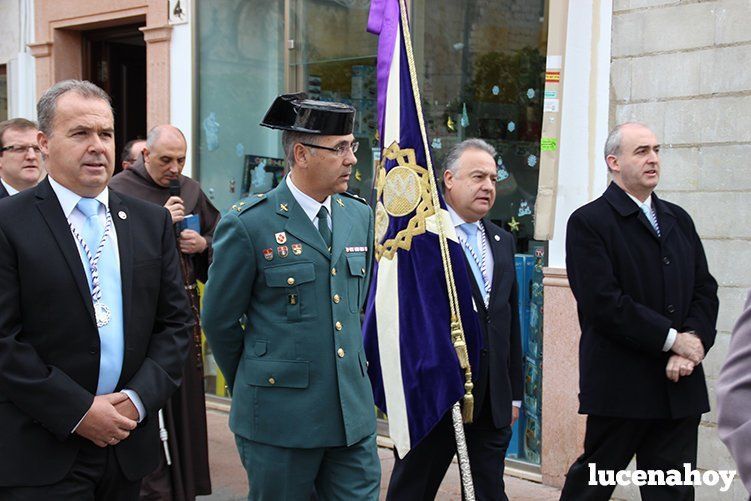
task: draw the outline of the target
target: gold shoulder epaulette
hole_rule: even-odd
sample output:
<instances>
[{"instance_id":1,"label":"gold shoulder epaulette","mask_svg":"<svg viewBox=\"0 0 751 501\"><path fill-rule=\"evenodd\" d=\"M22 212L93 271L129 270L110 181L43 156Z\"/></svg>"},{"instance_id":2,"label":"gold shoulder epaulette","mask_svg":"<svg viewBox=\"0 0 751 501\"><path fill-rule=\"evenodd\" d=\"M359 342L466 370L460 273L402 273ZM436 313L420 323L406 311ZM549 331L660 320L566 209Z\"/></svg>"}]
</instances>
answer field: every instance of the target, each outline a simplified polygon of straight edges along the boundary
<instances>
[{"instance_id":1,"label":"gold shoulder epaulette","mask_svg":"<svg viewBox=\"0 0 751 501\"><path fill-rule=\"evenodd\" d=\"M231 206L230 210L238 213L242 213L254 206L258 205L258 204L266 199L266 194L253 194L239 201Z\"/></svg>"},{"instance_id":2,"label":"gold shoulder epaulette","mask_svg":"<svg viewBox=\"0 0 751 501\"><path fill-rule=\"evenodd\" d=\"M362 197L359 196L349 192L344 191L346 192L341 193L341 195L351 198L360 202L367 205L368 204L367 200Z\"/></svg>"}]
</instances>

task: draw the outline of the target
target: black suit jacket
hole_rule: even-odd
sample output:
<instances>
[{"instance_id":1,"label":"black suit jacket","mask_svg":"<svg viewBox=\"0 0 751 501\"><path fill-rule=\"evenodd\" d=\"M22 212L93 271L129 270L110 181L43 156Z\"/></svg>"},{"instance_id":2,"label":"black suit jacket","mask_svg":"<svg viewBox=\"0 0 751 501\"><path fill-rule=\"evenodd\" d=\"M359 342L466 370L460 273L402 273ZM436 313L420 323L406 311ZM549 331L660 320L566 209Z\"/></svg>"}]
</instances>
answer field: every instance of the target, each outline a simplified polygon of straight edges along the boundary
<instances>
[{"instance_id":1,"label":"black suit jacket","mask_svg":"<svg viewBox=\"0 0 751 501\"><path fill-rule=\"evenodd\" d=\"M484 404L490 403L494 427L500 428L507 426L511 423L511 401L522 400L523 394L522 355L518 303L518 287L514 263L515 245L513 235L484 218L482 222L485 229L489 248L493 256L494 266L489 304L486 309L481 292L467 261L467 266L473 289L473 296L483 336L483 347L481 353L479 371L475 369L474 388L475 407L474 412L475 420L483 409Z\"/></svg>"},{"instance_id":2,"label":"black suit jacket","mask_svg":"<svg viewBox=\"0 0 751 501\"><path fill-rule=\"evenodd\" d=\"M0 199L6 198L10 196L5 187L1 182L0 184Z\"/></svg>"},{"instance_id":3,"label":"black suit jacket","mask_svg":"<svg viewBox=\"0 0 751 501\"><path fill-rule=\"evenodd\" d=\"M576 298L582 333L579 352L580 384L580 413L625 418L675 419L699 414L710 410L702 366L695 367L692 375L673 383L666 378L665 369L670 354L662 351L669 329L674 328L679 332L693 330L700 336L706 352L713 346L718 308L717 283L709 272L703 247L689 215L677 205L662 200L653 194L653 202L661 232L659 237L641 210L617 184L611 183L604 195L574 212L569 219L566 239L567 269L571 289Z\"/></svg>"},{"instance_id":4,"label":"black suit jacket","mask_svg":"<svg viewBox=\"0 0 751 501\"><path fill-rule=\"evenodd\" d=\"M71 433L92 404L98 380L100 342L87 281L77 247L57 198L47 179L36 187L0 202L0 408L0 486L43 485L59 481L69 470L84 439ZM129 388L139 394L148 416L128 438L114 448L125 477L134 480L154 470L158 463L159 446L157 413L179 384L186 355L192 320L181 279L170 216L166 209L110 191L110 208L117 233L123 293L125 349L122 372L116 389Z\"/></svg>"}]
</instances>

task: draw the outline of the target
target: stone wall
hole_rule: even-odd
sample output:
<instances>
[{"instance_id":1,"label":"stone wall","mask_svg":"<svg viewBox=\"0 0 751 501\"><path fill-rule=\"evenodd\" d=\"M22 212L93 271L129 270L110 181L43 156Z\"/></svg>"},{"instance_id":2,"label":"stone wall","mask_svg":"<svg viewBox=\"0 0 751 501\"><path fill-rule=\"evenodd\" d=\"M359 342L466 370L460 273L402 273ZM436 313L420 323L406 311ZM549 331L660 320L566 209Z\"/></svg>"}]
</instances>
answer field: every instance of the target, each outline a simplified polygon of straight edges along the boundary
<instances>
[{"instance_id":1,"label":"stone wall","mask_svg":"<svg viewBox=\"0 0 751 501\"><path fill-rule=\"evenodd\" d=\"M0 38L0 64L7 64L9 60L16 56L20 49L19 44L19 17L18 0L0 0L0 32L2 35Z\"/></svg>"},{"instance_id":2,"label":"stone wall","mask_svg":"<svg viewBox=\"0 0 751 501\"><path fill-rule=\"evenodd\" d=\"M751 283L751 269L747 264L751 256L751 140L751 66L748 62L751 49L751 30L747 27L751 14L751 2L746 0L686 1L670 0L615 0L613 16L610 125L629 120L644 121L652 126L662 144L662 174L658 195L682 206L692 215L705 246L711 272L719 282L720 308L717 341L704 362L713 410L703 416L699 434L698 468L703 469L735 469L734 462L717 436L714 386L727 350L730 334ZM697 489L697 499L749 499L740 482L736 480L730 493L719 493L715 487ZM617 490L615 495L628 499L639 499L635 490Z\"/></svg>"}]
</instances>

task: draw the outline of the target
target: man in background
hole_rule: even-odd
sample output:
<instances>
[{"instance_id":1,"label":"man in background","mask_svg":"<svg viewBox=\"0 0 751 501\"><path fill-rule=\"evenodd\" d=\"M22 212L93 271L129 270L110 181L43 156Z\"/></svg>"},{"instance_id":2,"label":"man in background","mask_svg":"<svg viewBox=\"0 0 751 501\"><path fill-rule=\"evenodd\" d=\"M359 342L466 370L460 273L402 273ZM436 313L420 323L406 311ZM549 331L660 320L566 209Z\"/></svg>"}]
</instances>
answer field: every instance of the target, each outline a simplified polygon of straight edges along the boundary
<instances>
[{"instance_id":1,"label":"man in background","mask_svg":"<svg viewBox=\"0 0 751 501\"><path fill-rule=\"evenodd\" d=\"M181 387L172 397L164 410L172 466L164 461L156 472L144 479L142 486L142 499L155 500L184 500L211 493L209 469L202 353L197 280L205 282L211 260L213 234L220 214L202 191L199 183L181 174L185 165L187 145L183 132L171 125L155 126L148 134L143 154L130 168L113 177L110 185L111 189L166 207L170 212L177 236L176 244L180 253L184 285L189 295L191 311L196 322ZM186 224L189 218L192 222L190 228Z\"/></svg>"},{"instance_id":2,"label":"man in background","mask_svg":"<svg viewBox=\"0 0 751 501\"><path fill-rule=\"evenodd\" d=\"M523 393L521 343L518 309L518 297L514 258L515 242L511 234L489 221L487 216L495 201L497 170L494 147L480 139L468 139L453 147L447 157L443 181L447 208L464 251L469 274L472 278L473 301L482 327L483 339L479 370L475 370L474 387L475 402L473 423L464 427L475 492L478 500L507 500L503 479L505 455L511 438L511 427L518 417ZM430 433L402 459L396 458L386 499L397 501L434 498L456 451L456 445L450 410Z\"/></svg>"},{"instance_id":3,"label":"man in background","mask_svg":"<svg viewBox=\"0 0 751 501\"><path fill-rule=\"evenodd\" d=\"M122 170L126 170L132 167L132 166L137 160L142 158L142 153L146 146L146 140L140 139L134 139L127 142L122 151L121 156L121 164Z\"/></svg>"},{"instance_id":4,"label":"man in background","mask_svg":"<svg viewBox=\"0 0 751 501\"><path fill-rule=\"evenodd\" d=\"M43 174L41 164L41 151L37 141L37 124L32 121L21 118L17 118L0 122L0 199L16 194L21 191L36 186Z\"/></svg>"}]
</instances>

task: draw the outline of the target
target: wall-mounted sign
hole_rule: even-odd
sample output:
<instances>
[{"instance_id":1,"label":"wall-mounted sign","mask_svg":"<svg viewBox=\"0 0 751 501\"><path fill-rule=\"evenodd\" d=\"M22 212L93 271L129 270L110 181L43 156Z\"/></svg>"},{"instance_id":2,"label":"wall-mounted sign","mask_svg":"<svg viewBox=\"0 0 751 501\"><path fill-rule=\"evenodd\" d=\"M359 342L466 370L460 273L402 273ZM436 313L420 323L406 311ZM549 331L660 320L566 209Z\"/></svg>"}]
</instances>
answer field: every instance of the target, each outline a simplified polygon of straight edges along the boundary
<instances>
[{"instance_id":1,"label":"wall-mounted sign","mask_svg":"<svg viewBox=\"0 0 751 501\"><path fill-rule=\"evenodd\" d=\"M174 25L187 23L189 20L189 0L169 0L169 24Z\"/></svg>"}]
</instances>

